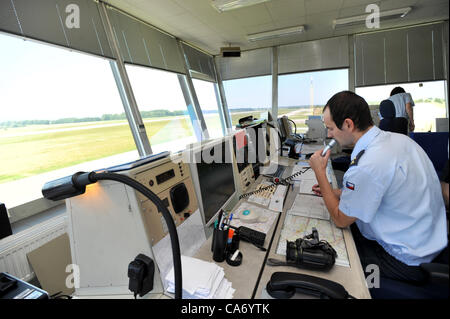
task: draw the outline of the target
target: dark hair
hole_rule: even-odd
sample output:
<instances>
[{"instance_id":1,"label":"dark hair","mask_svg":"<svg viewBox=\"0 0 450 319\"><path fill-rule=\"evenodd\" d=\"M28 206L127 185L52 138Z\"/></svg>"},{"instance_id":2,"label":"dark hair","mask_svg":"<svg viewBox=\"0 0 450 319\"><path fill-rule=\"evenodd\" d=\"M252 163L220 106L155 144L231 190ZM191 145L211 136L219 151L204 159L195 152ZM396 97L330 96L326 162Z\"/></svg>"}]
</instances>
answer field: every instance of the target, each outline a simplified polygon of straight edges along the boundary
<instances>
[{"instance_id":1,"label":"dark hair","mask_svg":"<svg viewBox=\"0 0 450 319\"><path fill-rule=\"evenodd\" d=\"M363 131L374 124L372 118L368 104L363 98L351 91L344 91L337 93L330 98L323 110L324 111L328 107L333 120L338 128L342 129L343 122L347 118L351 119L354 123L356 128Z\"/></svg>"},{"instance_id":2,"label":"dark hair","mask_svg":"<svg viewBox=\"0 0 450 319\"><path fill-rule=\"evenodd\" d=\"M390 96L391 96L395 95L399 93L405 93L405 90L401 87L396 87L391 91Z\"/></svg>"}]
</instances>

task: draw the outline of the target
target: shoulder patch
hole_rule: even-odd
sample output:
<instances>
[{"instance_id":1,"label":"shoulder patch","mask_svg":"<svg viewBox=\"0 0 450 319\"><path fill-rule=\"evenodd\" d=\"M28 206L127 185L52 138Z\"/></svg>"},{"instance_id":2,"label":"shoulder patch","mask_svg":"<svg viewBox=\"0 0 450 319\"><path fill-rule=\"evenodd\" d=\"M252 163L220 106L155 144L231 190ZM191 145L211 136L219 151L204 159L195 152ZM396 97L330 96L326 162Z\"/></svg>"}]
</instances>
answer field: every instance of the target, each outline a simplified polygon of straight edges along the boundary
<instances>
[{"instance_id":1,"label":"shoulder patch","mask_svg":"<svg viewBox=\"0 0 450 319\"><path fill-rule=\"evenodd\" d=\"M361 150L351 162L349 166L349 167L356 166L358 163L363 154L364 154L365 150Z\"/></svg>"}]
</instances>

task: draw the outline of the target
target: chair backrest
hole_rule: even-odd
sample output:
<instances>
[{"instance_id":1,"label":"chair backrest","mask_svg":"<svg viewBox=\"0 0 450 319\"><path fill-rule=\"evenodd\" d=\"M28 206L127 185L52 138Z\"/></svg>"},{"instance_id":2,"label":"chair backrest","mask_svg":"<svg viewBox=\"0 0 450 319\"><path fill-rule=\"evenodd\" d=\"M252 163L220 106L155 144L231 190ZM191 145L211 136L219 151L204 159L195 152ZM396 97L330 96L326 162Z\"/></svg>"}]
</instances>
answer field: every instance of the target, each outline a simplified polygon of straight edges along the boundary
<instances>
[{"instance_id":1,"label":"chair backrest","mask_svg":"<svg viewBox=\"0 0 450 319\"><path fill-rule=\"evenodd\" d=\"M383 118L380 122L379 127L381 129L387 131L399 133L407 135L408 131L408 122L406 118L400 117L395 117L396 113L394 103L390 100L383 100L380 104L380 113Z\"/></svg>"}]
</instances>

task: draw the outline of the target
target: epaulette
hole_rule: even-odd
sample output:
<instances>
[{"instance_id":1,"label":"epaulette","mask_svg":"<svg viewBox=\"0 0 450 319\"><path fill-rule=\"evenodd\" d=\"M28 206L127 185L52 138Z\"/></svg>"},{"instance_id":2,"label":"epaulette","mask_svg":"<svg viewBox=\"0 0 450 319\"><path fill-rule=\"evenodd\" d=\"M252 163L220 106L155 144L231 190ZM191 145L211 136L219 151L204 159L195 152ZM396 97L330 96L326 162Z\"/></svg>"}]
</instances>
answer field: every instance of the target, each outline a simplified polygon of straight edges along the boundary
<instances>
[{"instance_id":1,"label":"epaulette","mask_svg":"<svg viewBox=\"0 0 450 319\"><path fill-rule=\"evenodd\" d=\"M364 154L365 150L361 150L351 162L349 166L349 167L356 166L358 163L363 154Z\"/></svg>"}]
</instances>

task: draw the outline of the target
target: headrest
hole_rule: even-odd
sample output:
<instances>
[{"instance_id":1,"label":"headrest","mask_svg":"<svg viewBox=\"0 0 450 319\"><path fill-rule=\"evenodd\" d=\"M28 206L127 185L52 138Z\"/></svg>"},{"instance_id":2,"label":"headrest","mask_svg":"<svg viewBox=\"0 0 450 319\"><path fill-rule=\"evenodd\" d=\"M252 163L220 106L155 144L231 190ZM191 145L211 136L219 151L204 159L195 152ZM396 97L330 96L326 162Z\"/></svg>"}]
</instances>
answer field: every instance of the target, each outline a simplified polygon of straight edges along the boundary
<instances>
[{"instance_id":1,"label":"headrest","mask_svg":"<svg viewBox=\"0 0 450 319\"><path fill-rule=\"evenodd\" d=\"M383 100L380 104L380 113L383 118L394 118L396 114L395 107L392 101L390 100Z\"/></svg>"}]
</instances>

